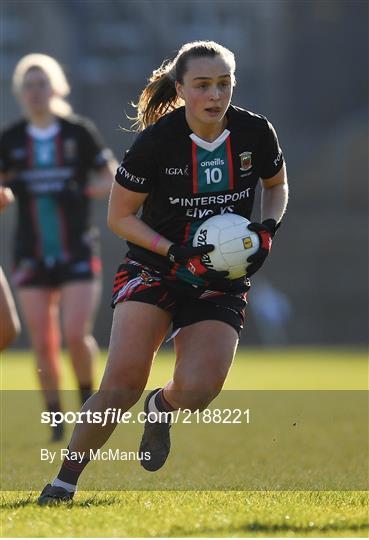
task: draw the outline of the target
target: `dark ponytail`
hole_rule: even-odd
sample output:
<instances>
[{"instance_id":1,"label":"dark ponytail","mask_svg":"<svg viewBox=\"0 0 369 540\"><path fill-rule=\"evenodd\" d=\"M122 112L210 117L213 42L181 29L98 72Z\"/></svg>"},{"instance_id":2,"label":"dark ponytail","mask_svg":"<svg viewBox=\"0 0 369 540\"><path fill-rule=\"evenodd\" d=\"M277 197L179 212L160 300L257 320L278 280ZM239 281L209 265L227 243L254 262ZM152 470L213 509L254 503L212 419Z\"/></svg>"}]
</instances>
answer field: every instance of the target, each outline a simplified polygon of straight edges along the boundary
<instances>
[{"instance_id":1,"label":"dark ponytail","mask_svg":"<svg viewBox=\"0 0 369 540\"><path fill-rule=\"evenodd\" d=\"M140 95L138 103L134 106L137 108L137 114L132 128L138 131L141 131L150 125L155 123L162 116L179 106L181 101L177 94L175 84L175 75L173 72L173 63L167 60L156 70L155 70L149 80L149 82Z\"/></svg>"},{"instance_id":2,"label":"dark ponytail","mask_svg":"<svg viewBox=\"0 0 369 540\"><path fill-rule=\"evenodd\" d=\"M165 60L159 68L155 70L150 78L148 83L140 95L138 103L134 105L137 109L137 115L133 118L134 122L132 128L137 131L141 131L150 125L155 123L159 118L183 104L182 100L177 94L175 85L176 81L183 84L183 77L187 70L187 64L189 59L193 58L222 56L229 63L234 81L235 63L234 54L229 50L216 42L210 41L195 41L182 46L177 55L173 61Z\"/></svg>"}]
</instances>

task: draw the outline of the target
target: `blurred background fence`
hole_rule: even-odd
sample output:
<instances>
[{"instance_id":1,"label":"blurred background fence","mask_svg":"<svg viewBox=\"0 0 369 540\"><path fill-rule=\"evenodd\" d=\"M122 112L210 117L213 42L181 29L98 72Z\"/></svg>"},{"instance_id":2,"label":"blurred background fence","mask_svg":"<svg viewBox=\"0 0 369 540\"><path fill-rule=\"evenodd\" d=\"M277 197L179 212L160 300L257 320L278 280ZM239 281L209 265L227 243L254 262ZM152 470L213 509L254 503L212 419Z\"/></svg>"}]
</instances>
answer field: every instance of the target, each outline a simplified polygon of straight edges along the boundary
<instances>
[{"instance_id":1,"label":"blurred background fence","mask_svg":"<svg viewBox=\"0 0 369 540\"><path fill-rule=\"evenodd\" d=\"M128 103L137 98L148 77L164 58L173 57L182 43L196 39L213 39L234 50L237 61L237 83L233 103L268 117L276 127L287 161L291 191L290 205L271 257L260 275L255 277L255 286L249 296L250 311L247 328L242 338L244 343L338 344L359 345L367 341L368 315L368 208L368 3L364 0L308 0L209 1L43 0L1 0L1 127L18 118L19 110L10 90L12 70L21 56L31 52L42 52L56 57L64 65L72 87L71 102L76 112L94 120L119 161L132 140L132 134L121 131L120 126L130 126L124 114L133 112ZM106 202L94 204L94 221L100 226L104 264L104 295L96 326L96 337L101 345L107 346L112 313L109 306L112 278L126 247L106 227ZM11 263L11 248L15 211L12 207L1 218L1 262L9 276ZM16 344L24 347L27 341L24 332Z\"/></svg>"}]
</instances>

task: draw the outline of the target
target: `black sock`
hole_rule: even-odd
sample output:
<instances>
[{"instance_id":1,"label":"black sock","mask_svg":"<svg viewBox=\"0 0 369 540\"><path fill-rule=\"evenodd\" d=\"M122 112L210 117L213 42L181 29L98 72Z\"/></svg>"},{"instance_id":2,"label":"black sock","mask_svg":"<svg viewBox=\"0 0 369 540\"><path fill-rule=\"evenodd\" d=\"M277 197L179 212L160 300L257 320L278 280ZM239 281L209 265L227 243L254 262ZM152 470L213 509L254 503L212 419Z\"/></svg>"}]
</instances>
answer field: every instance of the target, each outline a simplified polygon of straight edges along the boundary
<instances>
[{"instance_id":1,"label":"black sock","mask_svg":"<svg viewBox=\"0 0 369 540\"><path fill-rule=\"evenodd\" d=\"M61 440L63 438L64 434L64 425L63 423L59 423L51 427L52 437L52 441L56 442ZM55 400L55 401L47 403L47 408L49 412L62 412L62 410L61 405L59 400Z\"/></svg>"},{"instance_id":2,"label":"black sock","mask_svg":"<svg viewBox=\"0 0 369 540\"><path fill-rule=\"evenodd\" d=\"M61 404L59 399L57 399L49 403L48 401L46 404L47 410L50 412L62 412Z\"/></svg>"},{"instance_id":3,"label":"black sock","mask_svg":"<svg viewBox=\"0 0 369 540\"><path fill-rule=\"evenodd\" d=\"M67 456L64 459L63 463L57 476L58 479L62 481L76 486L80 475L90 460L89 457L84 457L81 461L78 456L74 460L72 457L74 452L70 453L71 457Z\"/></svg>"},{"instance_id":4,"label":"black sock","mask_svg":"<svg viewBox=\"0 0 369 540\"><path fill-rule=\"evenodd\" d=\"M155 396L155 404L159 412L171 412L175 410L171 405L166 399L164 396L163 389L161 389Z\"/></svg>"},{"instance_id":5,"label":"black sock","mask_svg":"<svg viewBox=\"0 0 369 540\"><path fill-rule=\"evenodd\" d=\"M93 394L92 385L92 384L81 384L80 383L79 388L81 402L82 406L89 398Z\"/></svg>"}]
</instances>

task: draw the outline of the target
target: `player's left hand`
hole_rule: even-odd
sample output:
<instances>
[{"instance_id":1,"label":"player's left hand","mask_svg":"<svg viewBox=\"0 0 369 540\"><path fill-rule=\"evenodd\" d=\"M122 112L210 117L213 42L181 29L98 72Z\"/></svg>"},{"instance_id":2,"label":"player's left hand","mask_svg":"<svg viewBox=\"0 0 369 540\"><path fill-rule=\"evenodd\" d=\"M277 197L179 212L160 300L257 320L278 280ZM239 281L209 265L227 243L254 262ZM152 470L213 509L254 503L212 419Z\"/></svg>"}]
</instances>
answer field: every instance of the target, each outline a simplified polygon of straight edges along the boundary
<instances>
[{"instance_id":1,"label":"player's left hand","mask_svg":"<svg viewBox=\"0 0 369 540\"><path fill-rule=\"evenodd\" d=\"M0 186L0 212L5 209L8 205L14 202L14 197L13 193L11 189L7 187Z\"/></svg>"},{"instance_id":2,"label":"player's left hand","mask_svg":"<svg viewBox=\"0 0 369 540\"><path fill-rule=\"evenodd\" d=\"M279 225L274 219L267 219L261 223L253 222L248 225L248 229L258 234L260 243L258 251L254 254L250 256L247 260L251 264L247 267L246 271L247 278L254 274L260 269L270 252L272 245L272 240Z\"/></svg>"}]
</instances>

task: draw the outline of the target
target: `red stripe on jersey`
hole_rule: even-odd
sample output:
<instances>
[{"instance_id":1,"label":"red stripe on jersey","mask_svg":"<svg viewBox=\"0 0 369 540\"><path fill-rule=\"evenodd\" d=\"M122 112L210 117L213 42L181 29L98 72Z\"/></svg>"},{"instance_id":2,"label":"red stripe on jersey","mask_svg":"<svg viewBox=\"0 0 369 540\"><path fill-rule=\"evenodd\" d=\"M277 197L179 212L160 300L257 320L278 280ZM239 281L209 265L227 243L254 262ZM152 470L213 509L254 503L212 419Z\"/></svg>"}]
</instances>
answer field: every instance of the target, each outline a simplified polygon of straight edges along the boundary
<instances>
[{"instance_id":1,"label":"red stripe on jersey","mask_svg":"<svg viewBox=\"0 0 369 540\"><path fill-rule=\"evenodd\" d=\"M187 222L185 229L183 238L182 243L182 245L186 245L187 242L190 234L191 224L190 222Z\"/></svg>"},{"instance_id":2,"label":"red stripe on jersey","mask_svg":"<svg viewBox=\"0 0 369 540\"><path fill-rule=\"evenodd\" d=\"M40 237L38 220L37 213L36 203L34 198L30 198L29 203L31 222L35 240L34 249L35 257L40 259L41 255ZM34 142L31 136L27 136L26 145L26 157L27 167L32 170L34 163Z\"/></svg>"},{"instance_id":3,"label":"red stripe on jersey","mask_svg":"<svg viewBox=\"0 0 369 540\"><path fill-rule=\"evenodd\" d=\"M26 156L27 166L30 170L32 168L34 163L33 140L30 136L27 136L26 147Z\"/></svg>"},{"instance_id":4,"label":"red stripe on jersey","mask_svg":"<svg viewBox=\"0 0 369 540\"><path fill-rule=\"evenodd\" d=\"M63 257L68 260L70 259L70 255L68 238L68 234L66 221L64 209L60 207L58 208L61 236L61 240L63 252Z\"/></svg>"},{"instance_id":5,"label":"red stripe on jersey","mask_svg":"<svg viewBox=\"0 0 369 540\"><path fill-rule=\"evenodd\" d=\"M230 135L229 135L226 141L227 155L228 159L229 179L229 189L234 189L234 178L233 163L231 146Z\"/></svg>"},{"instance_id":6,"label":"red stripe on jersey","mask_svg":"<svg viewBox=\"0 0 369 540\"><path fill-rule=\"evenodd\" d=\"M59 132L56 136L56 164L59 166L63 164L63 149L61 132Z\"/></svg>"},{"instance_id":7,"label":"red stripe on jersey","mask_svg":"<svg viewBox=\"0 0 369 540\"><path fill-rule=\"evenodd\" d=\"M40 237L38 224L37 213L36 204L34 198L30 198L29 206L30 208L30 212L32 227L35 239L34 251L36 258L41 258L41 254Z\"/></svg>"},{"instance_id":8,"label":"red stripe on jersey","mask_svg":"<svg viewBox=\"0 0 369 540\"><path fill-rule=\"evenodd\" d=\"M193 193L198 193L198 174L197 153L197 147L194 141L192 141L192 168L193 188Z\"/></svg>"}]
</instances>

